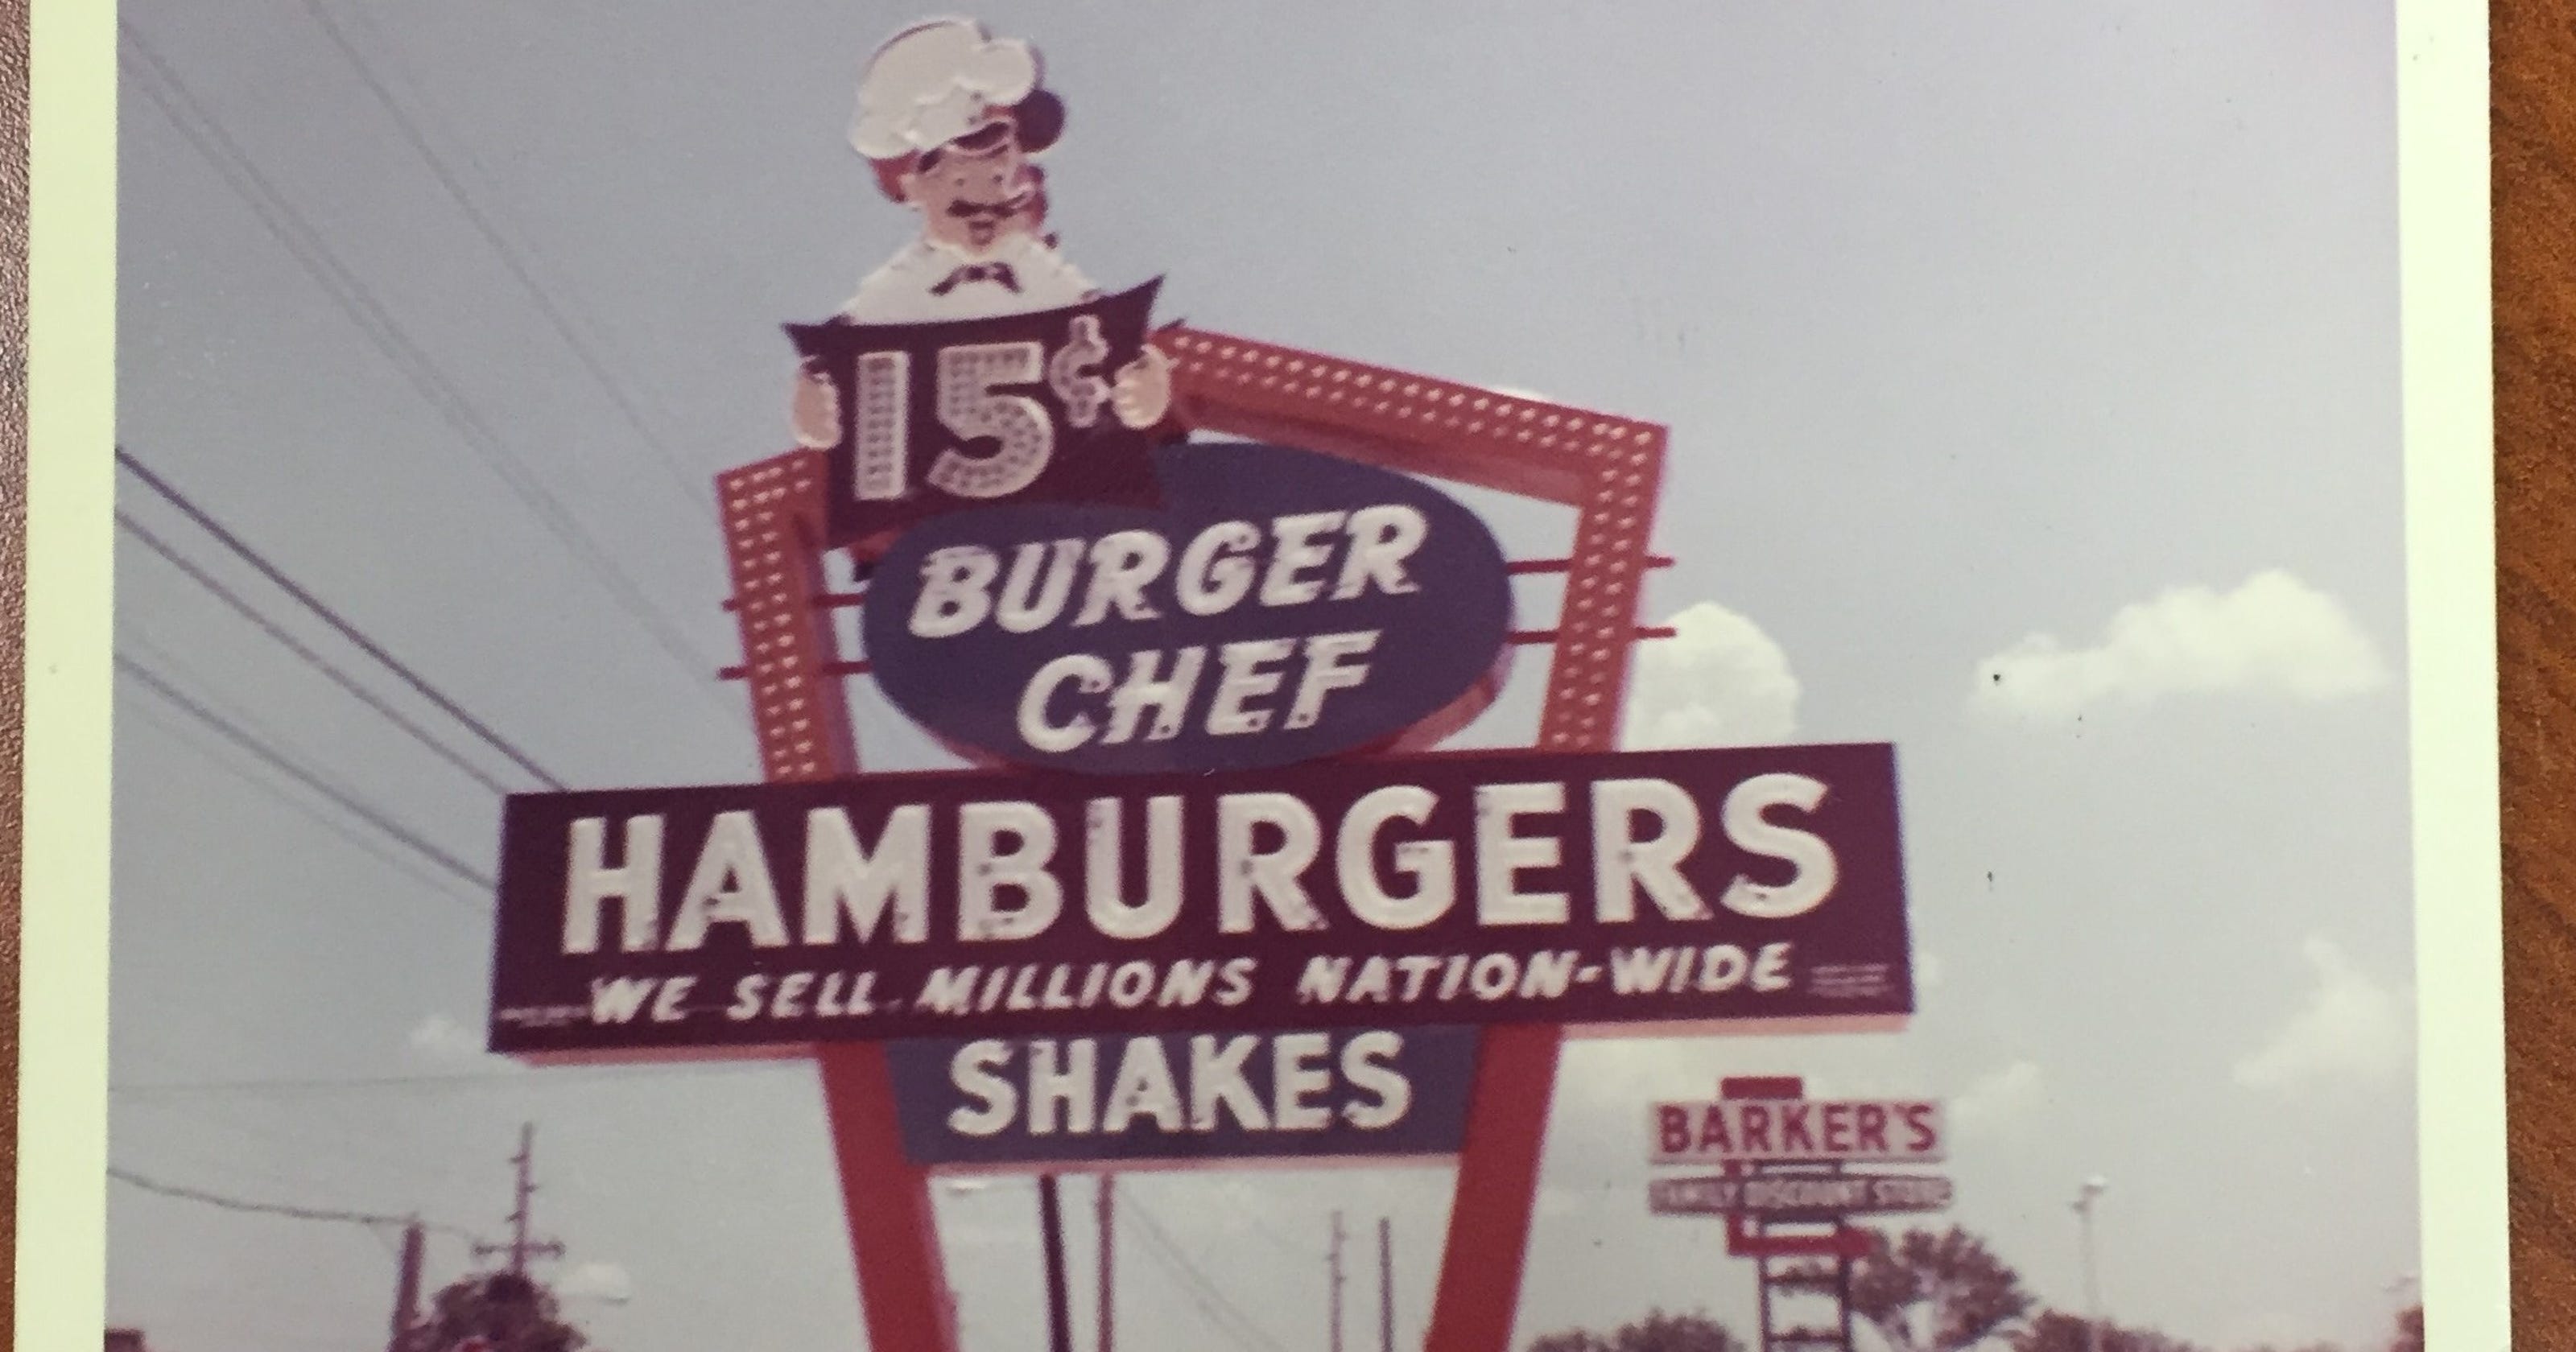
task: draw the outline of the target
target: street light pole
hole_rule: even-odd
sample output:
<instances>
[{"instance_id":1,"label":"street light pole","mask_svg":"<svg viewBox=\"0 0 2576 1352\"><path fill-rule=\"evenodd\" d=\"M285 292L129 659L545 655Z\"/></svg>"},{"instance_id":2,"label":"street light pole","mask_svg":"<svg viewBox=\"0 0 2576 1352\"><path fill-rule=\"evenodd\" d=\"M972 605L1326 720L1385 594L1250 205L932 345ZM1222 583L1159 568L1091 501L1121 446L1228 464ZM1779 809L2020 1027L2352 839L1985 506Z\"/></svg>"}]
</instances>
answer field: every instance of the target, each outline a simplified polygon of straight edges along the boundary
<instances>
[{"instance_id":1,"label":"street light pole","mask_svg":"<svg viewBox=\"0 0 2576 1352\"><path fill-rule=\"evenodd\" d=\"M2085 1180L2072 1207L2079 1216L2081 1251L2087 1307L2088 1352L2102 1352L2103 1315L2099 1290L2094 1238L2094 1210L2096 1202L2108 1186L2106 1179L2096 1176Z\"/></svg>"}]
</instances>

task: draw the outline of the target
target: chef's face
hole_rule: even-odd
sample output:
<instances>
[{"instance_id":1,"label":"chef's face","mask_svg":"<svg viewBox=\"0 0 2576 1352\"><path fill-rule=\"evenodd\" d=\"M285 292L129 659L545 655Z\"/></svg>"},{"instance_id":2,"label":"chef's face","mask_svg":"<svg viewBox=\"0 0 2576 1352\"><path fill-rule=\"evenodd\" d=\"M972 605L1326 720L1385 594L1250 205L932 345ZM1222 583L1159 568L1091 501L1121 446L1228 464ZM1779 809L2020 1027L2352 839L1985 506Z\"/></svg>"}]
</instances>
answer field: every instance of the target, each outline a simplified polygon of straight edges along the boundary
<instances>
[{"instance_id":1,"label":"chef's face","mask_svg":"<svg viewBox=\"0 0 2576 1352\"><path fill-rule=\"evenodd\" d=\"M906 199L923 213L925 236L973 255L988 252L1010 236L1031 232L1035 195L1026 160L1015 140L1006 137L990 147L972 153L952 148L934 154L927 165L903 178Z\"/></svg>"}]
</instances>

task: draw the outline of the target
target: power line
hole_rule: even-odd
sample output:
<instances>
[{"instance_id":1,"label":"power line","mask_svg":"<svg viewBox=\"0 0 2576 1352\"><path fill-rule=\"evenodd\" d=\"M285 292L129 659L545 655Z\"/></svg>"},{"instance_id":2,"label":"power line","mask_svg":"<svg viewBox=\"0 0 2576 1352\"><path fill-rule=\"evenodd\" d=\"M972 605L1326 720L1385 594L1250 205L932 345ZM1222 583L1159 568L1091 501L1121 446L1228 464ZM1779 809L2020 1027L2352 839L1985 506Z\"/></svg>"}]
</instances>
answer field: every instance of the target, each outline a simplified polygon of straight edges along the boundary
<instances>
[{"instance_id":1,"label":"power line","mask_svg":"<svg viewBox=\"0 0 2576 1352\"><path fill-rule=\"evenodd\" d=\"M398 1135L380 1120L363 1120L352 1112L363 1107L343 1101L298 1103L292 1113L259 1112L270 1105L254 1099L119 1100L116 1111L168 1109L187 1127L189 1145L204 1147L210 1159L230 1170L254 1169L256 1159L277 1158L288 1172L258 1169L264 1183L295 1190L331 1189L334 1179L366 1175L398 1175L416 1191L452 1192L463 1166L452 1156L443 1157L421 1139L424 1123L405 1123L413 1129ZM454 1141L442 1136L438 1147L452 1147ZM217 1143L225 1135L239 1138L237 1142Z\"/></svg>"},{"instance_id":2,"label":"power line","mask_svg":"<svg viewBox=\"0 0 2576 1352\"><path fill-rule=\"evenodd\" d=\"M336 610L299 584L121 445L116 448L117 461L154 492L310 612L484 742L551 789L562 790L565 784L506 738L467 711L356 628Z\"/></svg>"},{"instance_id":3,"label":"power line","mask_svg":"<svg viewBox=\"0 0 2576 1352\"><path fill-rule=\"evenodd\" d=\"M1274 1352L1284 1352L1276 1343L1267 1341L1256 1331L1240 1323L1229 1307L1208 1293L1203 1281L1185 1259L1154 1240L1145 1245L1144 1252L1160 1266L1182 1280L1181 1294L1217 1332L1239 1347L1250 1349L1268 1347Z\"/></svg>"},{"instance_id":4,"label":"power line","mask_svg":"<svg viewBox=\"0 0 2576 1352\"><path fill-rule=\"evenodd\" d=\"M118 525L166 562L220 600L284 648L439 757L497 795L510 793L510 787L468 760L357 681L343 670L252 607L248 602L122 511L115 514Z\"/></svg>"},{"instance_id":5,"label":"power line","mask_svg":"<svg viewBox=\"0 0 2576 1352\"><path fill-rule=\"evenodd\" d=\"M1187 1288L1182 1292L1218 1329L1245 1347L1256 1345L1270 1352L1286 1352L1279 1343L1250 1320L1197 1267L1178 1244L1143 1205L1135 1199L1132 1190L1120 1196L1118 1202L1141 1224L1147 1252L1184 1280Z\"/></svg>"},{"instance_id":6,"label":"power line","mask_svg":"<svg viewBox=\"0 0 2576 1352\"><path fill-rule=\"evenodd\" d=\"M205 159L377 349L558 540L588 567L610 596L699 682L710 665L650 602L504 442L446 374L408 335L365 285L331 250L307 219L280 193L136 26L120 20L129 71L141 76L141 90Z\"/></svg>"},{"instance_id":7,"label":"power line","mask_svg":"<svg viewBox=\"0 0 2576 1352\"><path fill-rule=\"evenodd\" d=\"M1296 1256L1302 1261L1318 1261L1327 1256L1322 1252L1307 1248L1283 1236L1271 1223L1256 1212L1241 1213L1258 1234L1283 1250Z\"/></svg>"},{"instance_id":8,"label":"power line","mask_svg":"<svg viewBox=\"0 0 2576 1352\"><path fill-rule=\"evenodd\" d=\"M664 440L651 429L636 402L543 284L536 278L522 257L431 144L426 135L320 0L303 0L303 7L397 125L404 139L525 291L537 309L607 395L630 427L642 438L683 495L715 519L711 498L705 494L706 484L693 481Z\"/></svg>"},{"instance_id":9,"label":"power line","mask_svg":"<svg viewBox=\"0 0 2576 1352\"><path fill-rule=\"evenodd\" d=\"M193 748L217 766L420 885L477 913L489 898L462 896L454 891L452 883L435 878L376 839L361 834L347 822L318 811L311 803L290 793L272 778L264 778L198 735L146 706L136 710L145 720ZM178 658L138 636L118 639L119 649L131 648L158 669L166 682L173 675L194 679L200 687L210 684ZM237 707L228 707L210 696L199 700L249 736L273 749L283 745L285 740ZM359 796L347 784L335 781L332 786L351 798Z\"/></svg>"},{"instance_id":10,"label":"power line","mask_svg":"<svg viewBox=\"0 0 2576 1352\"><path fill-rule=\"evenodd\" d=\"M746 1061L734 1063L550 1068L541 1076L519 1071L332 1079L294 1079L215 1081L111 1085L110 1093L135 1096L188 1096L237 1094L329 1093L347 1091L440 1089L480 1085L548 1086L570 1080L603 1080L615 1082L655 1082L675 1077L785 1070L791 1062Z\"/></svg>"},{"instance_id":11,"label":"power line","mask_svg":"<svg viewBox=\"0 0 2576 1352\"><path fill-rule=\"evenodd\" d=\"M404 1226L416 1224L474 1242L474 1233L456 1225L421 1221L418 1217L316 1207L239 1198L192 1187L167 1183L112 1165L106 1170L109 1177L144 1191L176 1199L186 1200L240 1213L270 1215L292 1219L369 1226Z\"/></svg>"},{"instance_id":12,"label":"power line","mask_svg":"<svg viewBox=\"0 0 2576 1352\"><path fill-rule=\"evenodd\" d=\"M408 862L340 822L312 809L308 804L287 795L273 783L255 777L238 766L223 761L209 747L181 728L146 709L139 711L144 718L167 733L190 744L230 774L259 789L351 845L426 888L464 904L473 904L449 891L450 885L429 876Z\"/></svg>"},{"instance_id":13,"label":"power line","mask_svg":"<svg viewBox=\"0 0 2576 1352\"><path fill-rule=\"evenodd\" d=\"M230 720L176 688L164 678L128 656L120 654L115 658L118 668L150 688L163 699L229 741L337 805L447 871L487 892L495 887L494 881L309 769L300 765Z\"/></svg>"}]
</instances>

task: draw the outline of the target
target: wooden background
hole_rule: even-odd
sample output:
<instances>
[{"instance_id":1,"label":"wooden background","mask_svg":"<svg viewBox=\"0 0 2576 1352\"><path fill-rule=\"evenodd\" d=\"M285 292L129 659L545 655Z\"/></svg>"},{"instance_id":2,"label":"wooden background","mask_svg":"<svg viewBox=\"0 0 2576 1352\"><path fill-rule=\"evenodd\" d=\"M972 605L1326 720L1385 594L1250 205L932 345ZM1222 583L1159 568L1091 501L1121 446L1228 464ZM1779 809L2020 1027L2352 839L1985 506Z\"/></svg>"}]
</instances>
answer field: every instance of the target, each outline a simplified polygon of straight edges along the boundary
<instances>
[{"instance_id":1,"label":"wooden background","mask_svg":"<svg viewBox=\"0 0 2576 1352\"><path fill-rule=\"evenodd\" d=\"M0 1342L13 1346L18 1025L20 806L22 761L26 406L25 371L28 27L27 0L0 0L0 903L0 1016L0 1192L13 1203L0 1217Z\"/></svg>"},{"instance_id":2,"label":"wooden background","mask_svg":"<svg viewBox=\"0 0 2576 1352\"><path fill-rule=\"evenodd\" d=\"M2505 943L2516 1345L2532 1349L2576 1348L2576 0L2497 0L2492 7L2499 604L2506 897ZM26 0L0 0L0 871L7 881L0 911L0 1190L14 1186L21 590L23 578ZM12 1212L0 1212L0 1342L5 1342L15 1247Z\"/></svg>"},{"instance_id":3,"label":"wooden background","mask_svg":"<svg viewBox=\"0 0 2576 1352\"><path fill-rule=\"evenodd\" d=\"M2505 843L2505 946L2516 1345L2536 1349L2576 1347L2576 5L2566 0L2502 0L2493 6L2492 149L2495 238L2499 679Z\"/></svg>"}]
</instances>

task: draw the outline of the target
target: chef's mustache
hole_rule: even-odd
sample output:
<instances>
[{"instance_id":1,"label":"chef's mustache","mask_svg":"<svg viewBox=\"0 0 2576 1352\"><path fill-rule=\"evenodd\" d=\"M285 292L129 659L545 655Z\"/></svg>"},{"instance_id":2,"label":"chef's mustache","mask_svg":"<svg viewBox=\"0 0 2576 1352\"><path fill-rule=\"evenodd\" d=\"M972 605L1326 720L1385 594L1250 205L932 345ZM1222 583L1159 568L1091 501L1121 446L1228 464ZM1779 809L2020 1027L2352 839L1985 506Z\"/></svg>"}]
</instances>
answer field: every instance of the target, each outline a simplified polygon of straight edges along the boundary
<instances>
[{"instance_id":1,"label":"chef's mustache","mask_svg":"<svg viewBox=\"0 0 2576 1352\"><path fill-rule=\"evenodd\" d=\"M951 218L973 222L1002 222L1027 211L1033 196L1024 193L1000 202L981 203L962 199L952 202L945 210Z\"/></svg>"}]
</instances>

